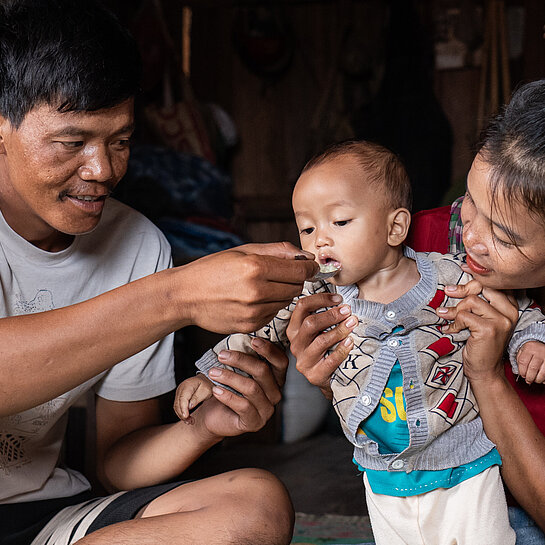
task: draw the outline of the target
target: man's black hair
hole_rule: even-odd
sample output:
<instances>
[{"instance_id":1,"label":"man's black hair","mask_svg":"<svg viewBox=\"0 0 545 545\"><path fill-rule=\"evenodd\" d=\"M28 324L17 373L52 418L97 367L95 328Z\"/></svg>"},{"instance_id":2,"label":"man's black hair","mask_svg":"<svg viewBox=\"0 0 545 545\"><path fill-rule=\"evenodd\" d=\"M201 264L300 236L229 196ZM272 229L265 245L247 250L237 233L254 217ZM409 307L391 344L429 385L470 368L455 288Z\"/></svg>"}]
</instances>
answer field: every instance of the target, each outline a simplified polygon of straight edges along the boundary
<instances>
[{"instance_id":1,"label":"man's black hair","mask_svg":"<svg viewBox=\"0 0 545 545\"><path fill-rule=\"evenodd\" d=\"M27 113L39 104L49 104L61 112L72 111L94 111L115 106L136 95L139 87L141 70L140 56L135 42L127 30L112 13L95 0L0 0L0 114L14 126L19 127Z\"/></svg>"}]
</instances>

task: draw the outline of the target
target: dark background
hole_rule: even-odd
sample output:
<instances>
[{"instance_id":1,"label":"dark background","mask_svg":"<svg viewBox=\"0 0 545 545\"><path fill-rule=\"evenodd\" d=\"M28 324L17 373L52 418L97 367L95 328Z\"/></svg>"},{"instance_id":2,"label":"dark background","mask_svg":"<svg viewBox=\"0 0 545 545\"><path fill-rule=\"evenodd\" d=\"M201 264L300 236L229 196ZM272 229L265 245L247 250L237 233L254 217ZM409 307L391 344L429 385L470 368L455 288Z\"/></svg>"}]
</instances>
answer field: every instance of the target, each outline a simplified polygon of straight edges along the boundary
<instances>
[{"instance_id":1,"label":"dark background","mask_svg":"<svg viewBox=\"0 0 545 545\"><path fill-rule=\"evenodd\" d=\"M251 1L105 0L137 37L144 63L143 90L137 104L137 129L129 171L118 191L118 197L146 214L164 231L172 245L176 265L243 242L299 241L291 211L291 190L305 161L329 143L349 138L368 138L395 150L404 161L413 183L414 211L449 204L462 193L480 131L518 84L545 76L545 3L541 0L425 0ZM181 375L214 339L197 330L178 334Z\"/></svg>"},{"instance_id":2,"label":"dark background","mask_svg":"<svg viewBox=\"0 0 545 545\"><path fill-rule=\"evenodd\" d=\"M377 141L397 152L405 162L413 183L414 211L447 204L462 194L479 132L518 84L545 76L545 3L541 0L398 0L278 0L273 2L214 0L108 0L104 1L133 32L139 44L144 63L143 89L137 103L137 128L128 173L116 196L143 212L164 231L172 246L175 265L245 241L265 242L283 240L298 243L290 205L292 188L305 161L329 143L350 138L365 138ZM361 479L351 461L350 446L341 436L335 416L327 414L320 429L292 444L282 444L283 406L263 432L227 441L206 454L191 471L196 476L249 465L268 468L285 480L299 512L364 514ZM220 338L193 327L176 333L176 357L178 380L194 373L194 361ZM80 433L86 416L72 414L72 433ZM80 449L70 455L90 467ZM169 397L165 401L165 418L173 418ZM86 432L92 435L92 422Z\"/></svg>"},{"instance_id":3,"label":"dark background","mask_svg":"<svg viewBox=\"0 0 545 545\"><path fill-rule=\"evenodd\" d=\"M144 104L164 104L165 72L175 101L195 104L207 124L212 162L231 176L234 210L233 225L244 238L256 241L297 240L291 216L290 193L299 171L309 157L331 142L353 137L373 139L393 149L402 157L412 178L415 197L414 211L443 204L462 190L480 128L519 83L545 76L545 3L539 0L499 1L438 0L242 1L111 0L107 2L132 29L140 44L145 64ZM218 105L232 118L238 135L236 145L225 144L210 118L210 104ZM140 136L145 143L153 140L144 115ZM486 40L487 28L495 39ZM185 58L186 78L181 82Z\"/></svg>"}]
</instances>

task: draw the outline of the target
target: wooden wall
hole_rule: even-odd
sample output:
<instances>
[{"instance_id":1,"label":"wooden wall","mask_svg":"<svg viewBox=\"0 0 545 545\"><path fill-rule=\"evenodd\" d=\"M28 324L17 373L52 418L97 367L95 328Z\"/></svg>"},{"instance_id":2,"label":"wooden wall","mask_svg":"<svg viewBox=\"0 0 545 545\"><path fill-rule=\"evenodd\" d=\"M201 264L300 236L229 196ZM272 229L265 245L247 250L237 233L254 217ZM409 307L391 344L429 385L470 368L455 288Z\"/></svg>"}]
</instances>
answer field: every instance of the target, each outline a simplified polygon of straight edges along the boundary
<instances>
[{"instance_id":1,"label":"wooden wall","mask_svg":"<svg viewBox=\"0 0 545 545\"><path fill-rule=\"evenodd\" d=\"M351 136L349 127L343 125L343 96L339 96L337 67L343 54L339 46L347 27L356 25L368 41L374 40L374 47L368 43L361 44L368 56L385 47L375 27L382 25L379 2L283 2L282 9L295 39L293 58L288 70L277 77L261 77L250 71L233 48L232 32L237 10L231 3L213 3L203 7L193 3L192 40L192 83L199 98L221 104L234 119L240 133L240 143L232 161L232 171L239 222L251 240L266 241L285 239L297 241L295 229L291 220L290 197L292 186L304 162L323 143L325 126L331 139L340 139ZM480 68L467 67L460 69L435 71L433 78L435 94L451 126L453 136L451 181L455 194L462 185L473 156L472 149L478 130L477 116ZM525 0L523 4L527 12L524 57L512 66L513 82L545 76L543 30L545 3ZM425 13L432 13L433 2L416 2L427 32L433 32ZM366 13L366 6L373 5L373 9Z\"/></svg>"},{"instance_id":2,"label":"wooden wall","mask_svg":"<svg viewBox=\"0 0 545 545\"><path fill-rule=\"evenodd\" d=\"M196 95L201 101L219 104L232 116L239 132L239 143L233 155L230 169L233 180L238 229L253 241L290 240L297 243L297 234L292 220L290 200L291 190L301 168L309 157L326 143L352 136L350 124L346 122L353 104L364 97L354 95L347 98L348 85L339 85L339 64L360 63L369 73L369 83L360 93L373 92L373 78L380 78L381 53L387 46L380 31L385 15L380 0L340 1L230 2L226 1L186 2L192 9L191 62L191 82ZM435 70L431 77L433 90L452 131L451 176L445 183L453 189L443 199L458 195L473 157L472 147L477 137L479 121L477 117L480 74L480 67L467 66L459 69ZM260 6L278 6L292 36L293 56L286 71L276 76L258 75L246 66L234 47L233 32L242 8ZM537 0L519 0L527 13L523 57L511 63L512 84L544 76L545 42L542 35L545 18L545 3ZM434 1L420 0L415 2L423 33L433 34L432 20ZM345 37L349 30L358 38L365 59L346 59ZM452 1L444 0L442 5L461 5L467 0Z\"/></svg>"},{"instance_id":3,"label":"wooden wall","mask_svg":"<svg viewBox=\"0 0 545 545\"><path fill-rule=\"evenodd\" d=\"M192 48L192 79L196 94L202 99L220 103L231 114L239 131L240 141L232 162L235 199L239 218L249 238L256 241L297 240L291 214L291 190L301 168L311 152L312 128L321 96L320 92L327 84L326 79L336 61L335 54L339 23L337 9L330 3L312 5L311 9L305 5L295 5L289 8L290 23L296 30L297 50L286 73L274 78L263 78L251 73L236 54L232 44L231 34L235 10L230 7L194 10Z\"/></svg>"}]
</instances>

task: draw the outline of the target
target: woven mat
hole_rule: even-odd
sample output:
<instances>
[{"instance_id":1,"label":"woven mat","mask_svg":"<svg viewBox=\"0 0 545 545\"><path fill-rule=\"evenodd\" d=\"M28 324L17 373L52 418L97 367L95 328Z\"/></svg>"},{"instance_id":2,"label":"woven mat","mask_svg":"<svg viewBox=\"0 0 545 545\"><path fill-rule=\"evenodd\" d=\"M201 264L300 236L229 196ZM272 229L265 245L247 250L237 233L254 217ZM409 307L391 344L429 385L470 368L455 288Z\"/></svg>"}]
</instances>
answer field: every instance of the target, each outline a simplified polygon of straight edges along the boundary
<instances>
[{"instance_id":1,"label":"woven mat","mask_svg":"<svg viewBox=\"0 0 545 545\"><path fill-rule=\"evenodd\" d=\"M315 515L297 513L296 518L294 534L291 544L306 545L331 545L374 544L373 537L368 516Z\"/></svg>"}]
</instances>

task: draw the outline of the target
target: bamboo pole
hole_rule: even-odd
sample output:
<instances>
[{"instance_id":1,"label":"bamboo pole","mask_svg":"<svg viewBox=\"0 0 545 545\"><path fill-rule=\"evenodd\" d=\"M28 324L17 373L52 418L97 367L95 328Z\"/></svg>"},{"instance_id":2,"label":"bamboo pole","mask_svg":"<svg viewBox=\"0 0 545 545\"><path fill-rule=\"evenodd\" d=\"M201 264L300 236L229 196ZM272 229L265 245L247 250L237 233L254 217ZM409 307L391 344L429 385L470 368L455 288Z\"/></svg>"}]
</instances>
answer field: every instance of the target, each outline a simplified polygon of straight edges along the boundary
<instances>
[{"instance_id":1,"label":"bamboo pole","mask_svg":"<svg viewBox=\"0 0 545 545\"><path fill-rule=\"evenodd\" d=\"M480 81L477 120L477 126L478 132L481 130L485 120L486 110L489 65L490 59L491 42L492 38L491 31L491 3L490 0L484 6L485 11L484 16L484 33L482 53Z\"/></svg>"},{"instance_id":2,"label":"bamboo pole","mask_svg":"<svg viewBox=\"0 0 545 545\"><path fill-rule=\"evenodd\" d=\"M499 86L498 63L498 0L491 0L492 13L491 20L491 33L492 37L491 46L491 67L490 86L491 84L490 93L490 114L494 113L498 110L499 104Z\"/></svg>"},{"instance_id":3,"label":"bamboo pole","mask_svg":"<svg viewBox=\"0 0 545 545\"><path fill-rule=\"evenodd\" d=\"M499 23L500 35L501 57L502 86L503 102L506 103L509 101L511 93L511 85L509 61L508 41L505 17L505 4L504 0L500 0L499 5Z\"/></svg>"}]
</instances>

